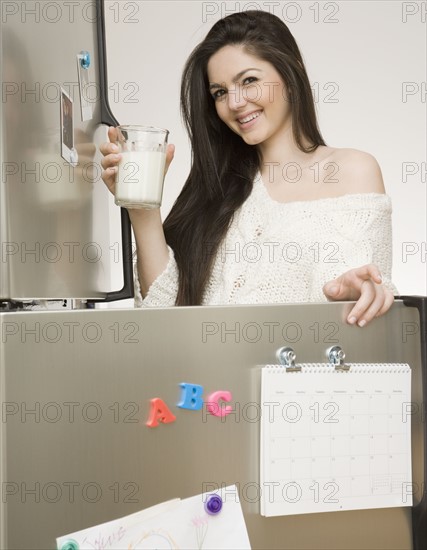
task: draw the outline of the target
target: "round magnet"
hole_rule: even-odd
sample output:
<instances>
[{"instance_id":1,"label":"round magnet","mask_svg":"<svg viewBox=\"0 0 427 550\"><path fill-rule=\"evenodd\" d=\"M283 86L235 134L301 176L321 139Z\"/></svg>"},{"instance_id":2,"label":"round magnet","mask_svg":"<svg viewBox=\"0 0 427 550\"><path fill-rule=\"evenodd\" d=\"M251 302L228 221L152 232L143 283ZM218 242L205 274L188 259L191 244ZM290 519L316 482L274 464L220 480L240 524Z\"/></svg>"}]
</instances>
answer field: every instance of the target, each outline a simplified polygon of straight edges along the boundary
<instances>
[{"instance_id":1,"label":"round magnet","mask_svg":"<svg viewBox=\"0 0 427 550\"><path fill-rule=\"evenodd\" d=\"M213 494L208 497L204 505L205 509L205 510L208 514L213 515L217 514L221 511L223 503L221 497L215 494Z\"/></svg>"},{"instance_id":2,"label":"round magnet","mask_svg":"<svg viewBox=\"0 0 427 550\"><path fill-rule=\"evenodd\" d=\"M79 550L79 544L74 539L70 539L65 541L64 542L62 545L60 550Z\"/></svg>"},{"instance_id":3,"label":"round magnet","mask_svg":"<svg viewBox=\"0 0 427 550\"><path fill-rule=\"evenodd\" d=\"M85 51L81 51L80 54L82 56L80 59L80 64L83 69L88 69L90 65L90 56L89 52Z\"/></svg>"}]
</instances>

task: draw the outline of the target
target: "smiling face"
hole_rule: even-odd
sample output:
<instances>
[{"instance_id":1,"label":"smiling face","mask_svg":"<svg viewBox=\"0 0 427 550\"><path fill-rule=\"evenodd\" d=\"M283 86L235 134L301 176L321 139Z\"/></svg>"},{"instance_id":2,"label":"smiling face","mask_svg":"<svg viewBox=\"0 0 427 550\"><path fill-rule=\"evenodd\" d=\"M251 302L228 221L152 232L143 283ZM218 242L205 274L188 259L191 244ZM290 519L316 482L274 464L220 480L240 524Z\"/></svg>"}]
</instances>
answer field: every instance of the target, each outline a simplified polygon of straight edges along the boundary
<instances>
[{"instance_id":1,"label":"smiling face","mask_svg":"<svg viewBox=\"0 0 427 550\"><path fill-rule=\"evenodd\" d=\"M218 50L209 60L207 67L210 91L215 101L216 110L219 117L231 130L240 136L248 145L258 145L262 148L273 145L279 141L290 131L292 118L286 88L281 77L272 64L246 52L242 45L227 45Z\"/></svg>"}]
</instances>

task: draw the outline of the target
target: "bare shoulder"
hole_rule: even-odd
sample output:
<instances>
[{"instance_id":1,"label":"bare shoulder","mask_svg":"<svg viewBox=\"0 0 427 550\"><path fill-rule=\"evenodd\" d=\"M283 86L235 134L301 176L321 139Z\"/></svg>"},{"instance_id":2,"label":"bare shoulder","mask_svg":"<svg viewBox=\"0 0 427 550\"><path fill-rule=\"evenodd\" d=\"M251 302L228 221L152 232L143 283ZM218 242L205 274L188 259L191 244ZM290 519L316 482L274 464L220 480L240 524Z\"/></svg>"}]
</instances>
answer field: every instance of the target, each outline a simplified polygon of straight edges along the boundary
<instances>
[{"instance_id":1,"label":"bare shoulder","mask_svg":"<svg viewBox=\"0 0 427 550\"><path fill-rule=\"evenodd\" d=\"M358 193L376 193L385 194L385 189L383 179L380 167L374 156L366 152L355 149L347 148L335 148L328 161L336 163L338 171L337 176L340 182L345 189L345 194Z\"/></svg>"}]
</instances>

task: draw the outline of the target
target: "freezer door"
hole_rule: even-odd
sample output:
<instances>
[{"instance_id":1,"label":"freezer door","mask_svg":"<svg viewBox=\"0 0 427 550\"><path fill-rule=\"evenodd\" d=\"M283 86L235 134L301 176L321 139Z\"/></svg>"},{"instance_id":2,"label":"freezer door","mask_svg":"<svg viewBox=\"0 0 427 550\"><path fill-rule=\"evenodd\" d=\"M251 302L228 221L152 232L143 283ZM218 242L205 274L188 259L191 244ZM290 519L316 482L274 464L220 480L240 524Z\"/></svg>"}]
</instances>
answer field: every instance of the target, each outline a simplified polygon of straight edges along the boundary
<instances>
[{"instance_id":1,"label":"freezer door","mask_svg":"<svg viewBox=\"0 0 427 550\"><path fill-rule=\"evenodd\" d=\"M111 288L111 269L123 260L119 249L121 243L111 243L109 213L112 199L101 179L99 144L106 139L106 127L100 127L100 122L113 123L112 118L102 102L104 89L102 79L106 77L105 68L100 72L102 62L102 1L95 2L2 2L1 43L2 77L1 127L2 137L1 145L0 228L1 248L0 279L0 299L7 300L70 298L104 299ZM120 228L120 216L118 208L116 222ZM128 287L126 297L132 296L132 288ZM98 39L101 46L98 56ZM127 226L126 236L131 235Z\"/></svg>"},{"instance_id":2,"label":"freezer door","mask_svg":"<svg viewBox=\"0 0 427 550\"><path fill-rule=\"evenodd\" d=\"M262 549L413 549L411 507L306 514L269 518L260 516L259 487L259 466L260 425L255 405L260 402L260 373L257 365L276 363L276 350L288 344L295 350L298 362L325 362L325 350L338 343L345 351L347 362L408 362L412 369L412 439L414 506L422 499L424 453L423 446L421 332L419 311L397 300L389 312L362 329L344 323L349 303L135 310L7 313L1 315L3 342L1 369L2 393L2 531L4 548L54 548L56 537L124 516L168 499L189 497L222 485L237 484L252 547ZM234 413L222 420L201 410L196 412L176 407L181 397L179 384L186 382L202 385L205 397L218 389L232 392ZM150 398L161 397L176 417L176 421L153 428L147 426ZM418 549L425 548L425 518L417 521Z\"/></svg>"}]
</instances>

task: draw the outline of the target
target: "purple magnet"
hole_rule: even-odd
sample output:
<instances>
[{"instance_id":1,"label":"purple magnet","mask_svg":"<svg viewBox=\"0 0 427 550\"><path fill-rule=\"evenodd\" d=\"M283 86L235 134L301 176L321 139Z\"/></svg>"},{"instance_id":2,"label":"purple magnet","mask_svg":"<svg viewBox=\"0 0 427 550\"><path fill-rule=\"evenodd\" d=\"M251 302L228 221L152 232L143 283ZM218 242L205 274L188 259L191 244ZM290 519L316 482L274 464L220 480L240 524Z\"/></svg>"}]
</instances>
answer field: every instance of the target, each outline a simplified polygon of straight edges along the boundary
<instances>
[{"instance_id":1,"label":"purple magnet","mask_svg":"<svg viewBox=\"0 0 427 550\"><path fill-rule=\"evenodd\" d=\"M215 494L213 494L208 497L204 505L205 510L208 514L213 515L217 514L221 511L223 503L221 497Z\"/></svg>"}]
</instances>

